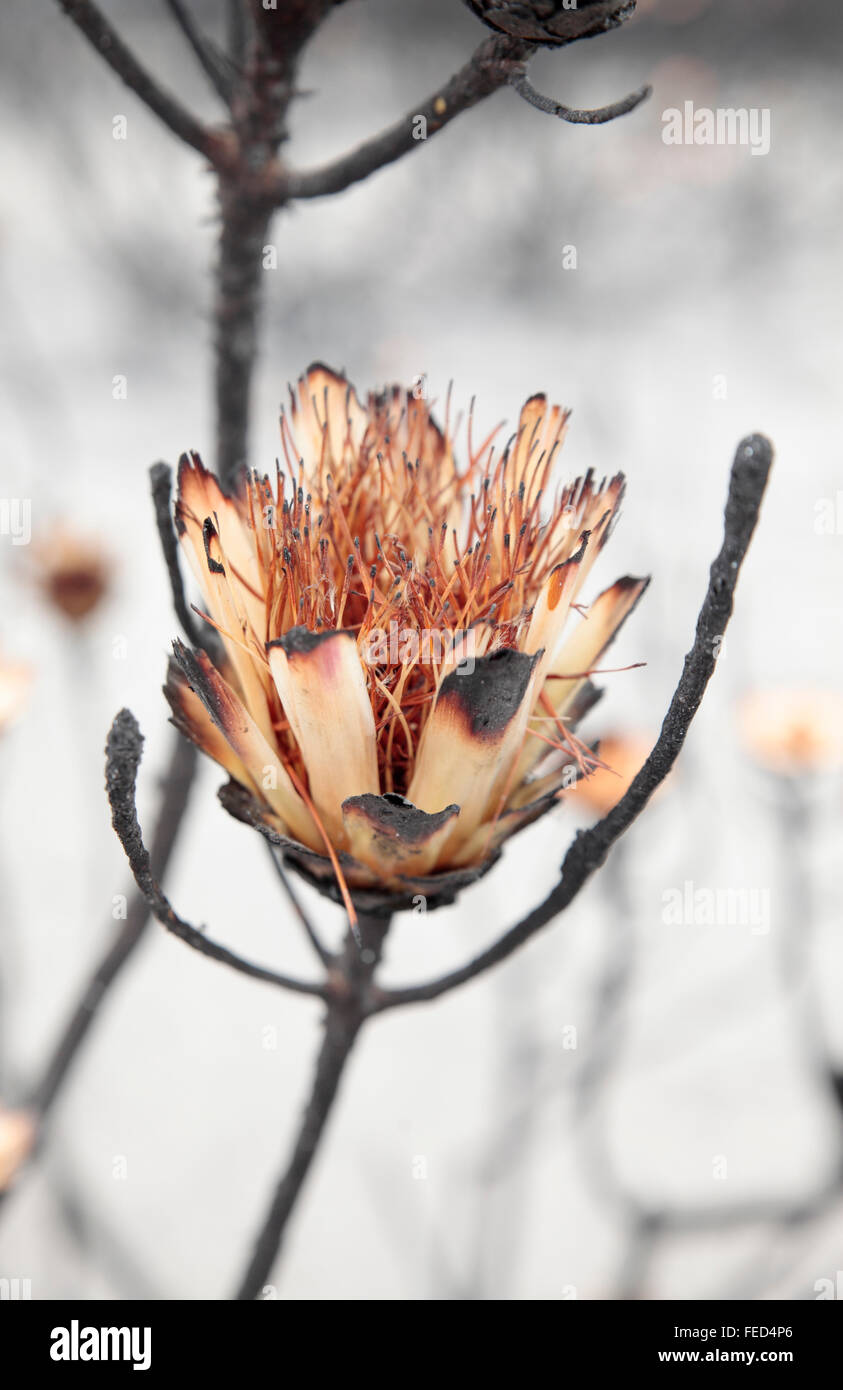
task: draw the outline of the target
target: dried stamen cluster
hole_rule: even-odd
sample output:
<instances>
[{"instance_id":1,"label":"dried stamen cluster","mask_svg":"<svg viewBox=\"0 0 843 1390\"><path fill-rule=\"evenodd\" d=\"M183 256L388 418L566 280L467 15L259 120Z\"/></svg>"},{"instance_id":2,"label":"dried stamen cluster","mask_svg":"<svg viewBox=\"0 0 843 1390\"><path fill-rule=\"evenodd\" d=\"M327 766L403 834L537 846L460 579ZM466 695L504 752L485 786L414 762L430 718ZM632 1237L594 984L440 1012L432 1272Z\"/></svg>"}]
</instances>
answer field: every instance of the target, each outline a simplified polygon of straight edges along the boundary
<instances>
[{"instance_id":1,"label":"dried stamen cluster","mask_svg":"<svg viewBox=\"0 0 843 1390\"><path fill-rule=\"evenodd\" d=\"M573 736L573 724L596 696L589 674L647 583L623 578L599 597L566 635L583 585L612 528L624 491L622 474L597 485L589 474L551 495L552 478L568 415L536 395L524 405L516 435L496 457L496 431L475 446L469 422L468 461L459 469L449 419L439 428L426 401L395 387L362 403L344 378L317 364L301 379L282 420L282 455L273 478L248 475L236 496L227 497L196 455L181 459L176 519L178 531L204 597L204 616L221 637L224 659L178 647L168 690L179 726L221 763L253 799L249 817L277 834L317 879L329 871L357 888L410 892L422 879L472 875L491 862L502 840L553 804L575 761L586 770L587 753Z\"/></svg>"}]
</instances>

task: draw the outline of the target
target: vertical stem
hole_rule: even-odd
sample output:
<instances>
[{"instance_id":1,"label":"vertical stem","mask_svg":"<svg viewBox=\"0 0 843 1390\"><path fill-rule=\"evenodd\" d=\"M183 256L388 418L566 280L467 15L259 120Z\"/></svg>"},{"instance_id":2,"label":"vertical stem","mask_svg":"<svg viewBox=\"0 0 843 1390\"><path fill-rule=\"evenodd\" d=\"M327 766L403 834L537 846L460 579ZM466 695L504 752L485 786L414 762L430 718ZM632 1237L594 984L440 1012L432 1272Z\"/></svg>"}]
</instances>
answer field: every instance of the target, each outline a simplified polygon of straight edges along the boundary
<instances>
[{"instance_id":1,"label":"vertical stem","mask_svg":"<svg viewBox=\"0 0 843 1390\"><path fill-rule=\"evenodd\" d=\"M264 249L273 213L278 209L272 176L281 143L286 139L287 114L294 87L301 47L309 31L298 32L294 17L255 6L256 27L250 27L245 79L232 108L236 153L229 167L219 171L219 196L222 222L217 270L215 317L217 473L226 488L233 489L248 458L248 432L253 368L256 360ZM267 42L267 33L280 40L277 53Z\"/></svg>"},{"instance_id":2,"label":"vertical stem","mask_svg":"<svg viewBox=\"0 0 843 1390\"><path fill-rule=\"evenodd\" d=\"M253 370L256 361L263 253L272 213L269 207L244 195L241 180L236 176L225 175L220 178L221 227L217 273L215 312L215 390L217 471L224 485L231 489L248 460L248 431Z\"/></svg>"},{"instance_id":3,"label":"vertical stem","mask_svg":"<svg viewBox=\"0 0 843 1390\"><path fill-rule=\"evenodd\" d=\"M340 967L339 984L328 1005L311 1091L293 1147L258 1235L253 1253L235 1296L236 1300L253 1300L262 1292L270 1276L291 1217L318 1149L353 1046L366 1018L369 986L380 959L383 944L389 925L389 919L362 916L358 919L359 945L350 931L347 935Z\"/></svg>"},{"instance_id":4,"label":"vertical stem","mask_svg":"<svg viewBox=\"0 0 843 1390\"><path fill-rule=\"evenodd\" d=\"M236 1294L237 1300L253 1300L263 1291L280 1248L286 1227L316 1153L348 1059L363 1019L353 1010L347 1010L332 1002L326 1013L322 1043L318 1056L312 1088L289 1162L277 1186L247 1269Z\"/></svg>"}]
</instances>

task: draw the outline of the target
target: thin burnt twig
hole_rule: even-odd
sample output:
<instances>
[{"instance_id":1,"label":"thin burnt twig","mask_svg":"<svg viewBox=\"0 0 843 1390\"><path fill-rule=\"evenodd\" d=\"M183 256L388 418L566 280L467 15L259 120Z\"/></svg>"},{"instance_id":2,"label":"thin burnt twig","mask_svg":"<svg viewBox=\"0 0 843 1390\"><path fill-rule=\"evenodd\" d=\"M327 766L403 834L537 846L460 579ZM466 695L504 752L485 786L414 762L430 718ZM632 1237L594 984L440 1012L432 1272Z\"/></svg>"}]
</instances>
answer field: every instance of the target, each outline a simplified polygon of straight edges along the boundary
<instances>
[{"instance_id":1,"label":"thin burnt twig","mask_svg":"<svg viewBox=\"0 0 843 1390\"><path fill-rule=\"evenodd\" d=\"M601 108L583 110L569 107L540 93L530 82L524 71L511 75L509 84L523 100L540 111L574 124L596 125L607 123L633 111L651 95L652 87L647 85L619 100Z\"/></svg>"},{"instance_id":2,"label":"thin burnt twig","mask_svg":"<svg viewBox=\"0 0 843 1390\"><path fill-rule=\"evenodd\" d=\"M157 531L169 578L174 609L183 630L193 646L207 645L207 637L200 629L187 603L179 562L179 549L173 526L171 507L172 474L169 465L159 461L150 468L151 490L154 506Z\"/></svg>"},{"instance_id":3,"label":"thin burnt twig","mask_svg":"<svg viewBox=\"0 0 843 1390\"><path fill-rule=\"evenodd\" d=\"M335 955L324 946L310 918L304 909L297 894L292 885L275 848L269 840L264 840L267 850L277 877L314 950L325 968L331 969L336 962Z\"/></svg>"},{"instance_id":4,"label":"thin burnt twig","mask_svg":"<svg viewBox=\"0 0 843 1390\"><path fill-rule=\"evenodd\" d=\"M328 991L324 985L300 980L252 963L210 940L201 931L178 916L151 871L149 854L143 842L135 802L137 772L142 752L143 738L136 720L130 710L124 709L114 719L106 744L106 786L112 813L112 824L122 844L137 884L155 916L172 934L201 953L246 975L294 992L326 999Z\"/></svg>"},{"instance_id":5,"label":"thin burnt twig","mask_svg":"<svg viewBox=\"0 0 843 1390\"><path fill-rule=\"evenodd\" d=\"M304 171L286 170L279 175L278 202L315 198L339 193L406 155L443 129L455 118L501 88L511 86L523 99L544 112L576 124L603 124L632 111L650 95L651 88L647 86L606 107L590 111L572 109L541 95L527 79L525 64L536 51L536 45L505 35L484 40L467 63L442 87L421 102L394 125L335 160L319 168Z\"/></svg>"},{"instance_id":6,"label":"thin burnt twig","mask_svg":"<svg viewBox=\"0 0 843 1390\"><path fill-rule=\"evenodd\" d=\"M383 132L327 165L307 171L290 171L281 175L279 191L280 199L310 199L338 193L406 155L443 129L456 117L510 82L515 73L523 70L524 62L536 49L515 39L501 36L484 40L468 61L446 84L414 107L400 120Z\"/></svg>"}]
</instances>

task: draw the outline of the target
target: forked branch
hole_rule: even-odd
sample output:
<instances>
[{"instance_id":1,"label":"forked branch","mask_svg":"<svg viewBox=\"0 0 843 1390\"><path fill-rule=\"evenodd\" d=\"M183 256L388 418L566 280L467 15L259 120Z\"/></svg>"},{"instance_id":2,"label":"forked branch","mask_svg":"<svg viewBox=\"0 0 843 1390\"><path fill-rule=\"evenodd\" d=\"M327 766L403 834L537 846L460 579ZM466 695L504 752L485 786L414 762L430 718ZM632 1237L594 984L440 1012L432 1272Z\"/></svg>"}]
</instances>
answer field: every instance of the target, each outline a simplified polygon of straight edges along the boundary
<instances>
[{"instance_id":1,"label":"forked branch","mask_svg":"<svg viewBox=\"0 0 843 1390\"><path fill-rule=\"evenodd\" d=\"M418 104L394 125L329 164L309 171L285 171L279 176L278 200L309 199L338 193L403 157L445 128L453 119L499 89L509 86L538 109L571 122L585 124L605 123L633 110L650 95L651 88L644 87L614 104L594 111L579 111L544 97L533 88L526 76L526 63L535 52L535 46L506 35L484 40L464 66L443 86Z\"/></svg>"},{"instance_id":2,"label":"forked branch","mask_svg":"<svg viewBox=\"0 0 843 1390\"><path fill-rule=\"evenodd\" d=\"M264 129L261 136L272 135L265 152L268 166L263 175L262 194L268 207L339 193L411 152L447 126L456 117L502 87L510 86L535 108L574 124L602 124L634 110L651 92L647 86L612 104L595 110L578 110L544 96L531 85L525 68L537 45L503 33L484 40L464 66L445 84L386 130L326 165L301 172L274 164L275 147L283 134L283 118L289 98L288 81L297 56L332 7L329 0L301 0L286 12L252 5L263 53L269 59L276 110L260 100L256 105L273 130ZM116 73L176 136L222 167L238 167L234 151L242 131L217 132L204 126L147 72L92 0L57 0L63 10ZM168 0L168 5L218 94L230 105L237 78L237 63L242 61L247 9L236 4L230 10L238 53L227 58L202 33L183 0ZM267 80L266 63L257 62L251 75L254 98Z\"/></svg>"},{"instance_id":3,"label":"forked branch","mask_svg":"<svg viewBox=\"0 0 843 1390\"><path fill-rule=\"evenodd\" d=\"M172 470L167 463L159 462L150 467L150 482L157 530L170 584L173 606L182 628L192 645L199 646L208 641L187 604L179 562L179 546L174 532L171 506L172 486Z\"/></svg>"}]
</instances>

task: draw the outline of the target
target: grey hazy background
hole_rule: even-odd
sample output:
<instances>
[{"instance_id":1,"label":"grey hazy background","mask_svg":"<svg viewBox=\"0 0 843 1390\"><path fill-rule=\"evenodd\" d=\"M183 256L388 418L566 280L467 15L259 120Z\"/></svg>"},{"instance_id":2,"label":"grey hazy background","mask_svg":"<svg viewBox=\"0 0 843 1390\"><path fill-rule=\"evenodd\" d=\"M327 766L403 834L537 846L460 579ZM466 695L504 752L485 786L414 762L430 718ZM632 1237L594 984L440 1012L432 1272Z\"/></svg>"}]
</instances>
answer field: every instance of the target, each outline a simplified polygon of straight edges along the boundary
<instances>
[{"instance_id":1,"label":"grey hazy background","mask_svg":"<svg viewBox=\"0 0 843 1390\"><path fill-rule=\"evenodd\" d=\"M814 788L821 826L809 845L814 910L792 911L773 786L747 763L733 719L737 699L753 686L841 684L841 536L816 534L816 505L840 490L842 8L830 0L656 0L620 33L535 59L533 81L571 105L601 105L650 80L656 94L642 110L603 129L563 126L502 91L401 163L338 198L302 206L275 221L278 270L268 271L252 461L272 466L283 386L316 357L345 368L362 389L427 373L432 394L476 401L480 424L515 419L522 399L540 388L575 409L563 468L627 471L629 500L594 585L631 570L655 577L611 664L647 660L647 668L612 677L588 731L637 728L654 735L680 669L719 534L728 465L739 437L760 428L777 443L775 472L716 677L673 785L627 838L622 865L525 952L493 975L436 1005L384 1017L363 1038L277 1275L278 1297L312 1299L815 1297L815 1282L842 1268L843 1200L835 1195L790 1225L776 1215L823 1190L841 1164L841 1120L814 1054L816 1022L842 1072L839 780ZM0 746L4 1090L12 1096L38 1068L71 1001L109 935L111 902L127 880L102 791L102 742L115 710L130 704L148 737L140 805L148 822L167 735L160 685L174 627L147 494L147 466L191 446L212 455L208 270L215 232L212 178L107 71L49 0L7 0L0 14L1 495L32 498L34 539L58 516L102 537L119 564L114 593L83 633L68 631L34 594L27 550L0 538L0 645L37 675L27 713ZM242 1263L299 1111L317 1037L318 1009L227 973L154 930L111 998L53 1121L51 1142L0 1231L0 1275L32 1278L34 1296L213 1298L227 1294ZM349 0L308 50L289 154L298 166L323 161L409 109L466 59L483 31L458 0ZM180 910L250 956L304 970L311 966L256 838L217 806L218 771L205 765L168 886ZM546 890L578 820L566 807L511 845L499 867L449 911L397 920L384 976L406 982L462 960ZM684 102L772 109L772 151L663 145L660 113ZM159 2L104 6L148 63L200 111L215 113L202 78ZM684 884L770 890L771 929L664 925L661 895ZM630 1233L631 1200L686 1214L646 1261ZM633 973L619 1016L604 1006L613 970L631 948ZM735 1226L716 1213L757 1203L756 1219ZM341 931L340 911L313 903L328 933ZM111 138L116 114L128 117L128 140ZM112 399L114 375L128 377L128 399ZM577 246L577 270L562 268L566 245ZM215 25L218 5L193 7Z\"/></svg>"}]
</instances>

